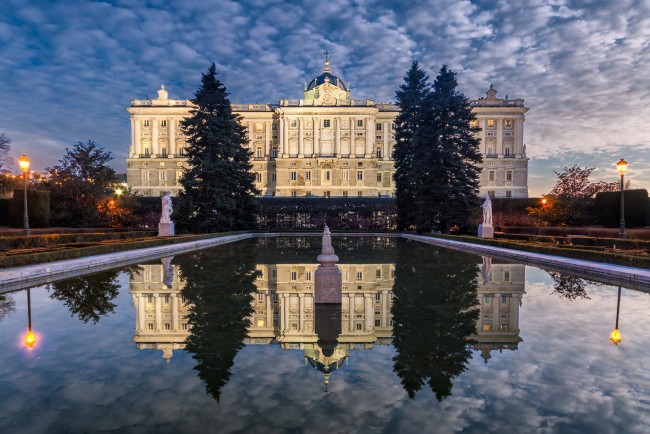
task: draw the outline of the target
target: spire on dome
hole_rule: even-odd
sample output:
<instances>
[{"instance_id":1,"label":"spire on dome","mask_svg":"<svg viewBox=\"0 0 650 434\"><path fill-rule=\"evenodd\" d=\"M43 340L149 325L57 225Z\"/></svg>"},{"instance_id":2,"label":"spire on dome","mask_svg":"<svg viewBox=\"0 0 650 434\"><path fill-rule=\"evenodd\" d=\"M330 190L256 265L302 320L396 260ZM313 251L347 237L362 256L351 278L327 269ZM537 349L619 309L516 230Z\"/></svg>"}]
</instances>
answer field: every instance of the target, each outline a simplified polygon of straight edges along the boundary
<instances>
[{"instance_id":1,"label":"spire on dome","mask_svg":"<svg viewBox=\"0 0 650 434\"><path fill-rule=\"evenodd\" d=\"M326 57L325 62L325 67L323 72L326 73L331 73L331 71L329 69L329 62L328 57L330 53L327 49L324 53Z\"/></svg>"}]
</instances>

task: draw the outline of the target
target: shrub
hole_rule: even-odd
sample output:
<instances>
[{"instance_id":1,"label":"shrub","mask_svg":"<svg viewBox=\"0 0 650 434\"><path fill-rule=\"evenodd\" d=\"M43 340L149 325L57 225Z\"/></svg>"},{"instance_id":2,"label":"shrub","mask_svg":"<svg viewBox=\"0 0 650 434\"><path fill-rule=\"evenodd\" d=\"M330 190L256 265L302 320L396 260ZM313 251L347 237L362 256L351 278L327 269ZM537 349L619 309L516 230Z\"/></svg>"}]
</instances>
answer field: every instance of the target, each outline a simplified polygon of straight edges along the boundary
<instances>
[{"instance_id":1,"label":"shrub","mask_svg":"<svg viewBox=\"0 0 650 434\"><path fill-rule=\"evenodd\" d=\"M11 200L11 198L0 197L0 225L4 226L9 224L8 223L8 213Z\"/></svg>"},{"instance_id":2,"label":"shrub","mask_svg":"<svg viewBox=\"0 0 650 434\"><path fill-rule=\"evenodd\" d=\"M648 217L648 192L644 189L639 189L635 190L625 190L624 194L625 214L625 219L626 227L645 227ZM601 224L607 227L618 227L620 222L620 192L603 192L596 195L594 207L597 221Z\"/></svg>"},{"instance_id":3,"label":"shrub","mask_svg":"<svg viewBox=\"0 0 650 434\"><path fill-rule=\"evenodd\" d=\"M28 211L29 223L30 227L38 228L41 227L49 227L50 217L50 195L49 191L35 190L27 190ZM23 227L24 209L24 191L21 189L16 189L9 205L8 222L11 227Z\"/></svg>"}]
</instances>

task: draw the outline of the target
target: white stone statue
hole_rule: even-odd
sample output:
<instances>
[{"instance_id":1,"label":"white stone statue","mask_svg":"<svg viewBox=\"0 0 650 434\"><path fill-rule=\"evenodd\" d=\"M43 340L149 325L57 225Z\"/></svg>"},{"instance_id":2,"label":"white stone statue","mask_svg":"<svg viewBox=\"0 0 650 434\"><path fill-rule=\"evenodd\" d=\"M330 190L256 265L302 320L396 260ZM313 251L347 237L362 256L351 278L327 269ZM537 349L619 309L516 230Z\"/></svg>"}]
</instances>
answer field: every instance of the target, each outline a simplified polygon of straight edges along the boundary
<instances>
[{"instance_id":1,"label":"white stone statue","mask_svg":"<svg viewBox=\"0 0 650 434\"><path fill-rule=\"evenodd\" d=\"M483 226L492 226L493 221L492 214L492 204L489 195L486 195L484 204L482 205L483 211Z\"/></svg>"},{"instance_id":2,"label":"white stone statue","mask_svg":"<svg viewBox=\"0 0 650 434\"><path fill-rule=\"evenodd\" d=\"M171 193L170 191L166 191L161 199L162 206L162 210L161 214L160 223L169 223L171 222L170 218L173 211L172 206Z\"/></svg>"},{"instance_id":3,"label":"white stone statue","mask_svg":"<svg viewBox=\"0 0 650 434\"><path fill-rule=\"evenodd\" d=\"M483 279L483 284L487 284L489 281L491 273L492 259L491 257L483 256L482 257L482 265L481 272Z\"/></svg>"},{"instance_id":4,"label":"white stone statue","mask_svg":"<svg viewBox=\"0 0 650 434\"><path fill-rule=\"evenodd\" d=\"M163 283L168 287L166 288L172 289L173 275L173 267L171 263L173 256L161 258L161 262L163 270Z\"/></svg>"}]
</instances>

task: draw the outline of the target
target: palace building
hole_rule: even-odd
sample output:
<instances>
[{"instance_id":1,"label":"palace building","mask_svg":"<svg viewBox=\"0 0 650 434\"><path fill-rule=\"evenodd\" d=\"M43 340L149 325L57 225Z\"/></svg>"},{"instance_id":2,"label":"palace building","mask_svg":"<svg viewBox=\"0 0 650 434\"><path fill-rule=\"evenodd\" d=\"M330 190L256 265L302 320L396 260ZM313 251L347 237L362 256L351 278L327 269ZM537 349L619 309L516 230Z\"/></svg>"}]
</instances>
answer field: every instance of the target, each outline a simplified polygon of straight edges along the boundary
<instances>
[{"instance_id":1,"label":"palace building","mask_svg":"<svg viewBox=\"0 0 650 434\"><path fill-rule=\"evenodd\" d=\"M323 73L304 86L303 99L293 100L285 99L276 104L233 104L233 109L247 128L257 187L264 196L329 197L389 197L394 195L392 150L394 145L394 122L400 108L392 103L378 103L370 99L350 99L350 86L331 73L327 59ZM187 144L179 124L194 107L189 100L171 100L163 85L156 99L132 100L128 111L131 116L131 145L127 162L127 183L134 191L146 196L161 196L167 189L175 196L182 187L178 181L186 164L184 149ZM499 99L492 85L485 96L470 102L476 117L484 160L480 177L480 194L496 197L527 197L528 160L522 137L526 110L523 99Z\"/></svg>"}]
</instances>

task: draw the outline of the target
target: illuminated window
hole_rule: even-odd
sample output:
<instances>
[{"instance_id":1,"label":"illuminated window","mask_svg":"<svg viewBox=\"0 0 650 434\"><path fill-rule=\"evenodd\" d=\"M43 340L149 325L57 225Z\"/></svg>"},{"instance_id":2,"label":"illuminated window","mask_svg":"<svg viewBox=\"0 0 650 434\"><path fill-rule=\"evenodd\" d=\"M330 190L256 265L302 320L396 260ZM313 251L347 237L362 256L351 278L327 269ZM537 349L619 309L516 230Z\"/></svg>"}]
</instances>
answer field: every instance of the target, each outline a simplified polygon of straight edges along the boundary
<instances>
[{"instance_id":1,"label":"illuminated window","mask_svg":"<svg viewBox=\"0 0 650 434\"><path fill-rule=\"evenodd\" d=\"M255 124L255 128L257 132L259 132L263 131L263 123L259 122Z\"/></svg>"},{"instance_id":2,"label":"illuminated window","mask_svg":"<svg viewBox=\"0 0 650 434\"><path fill-rule=\"evenodd\" d=\"M505 127L508 128L512 128L512 120L505 120Z\"/></svg>"},{"instance_id":3,"label":"illuminated window","mask_svg":"<svg viewBox=\"0 0 650 434\"><path fill-rule=\"evenodd\" d=\"M487 125L489 128L493 128L495 125L495 121L492 119L488 119L487 121Z\"/></svg>"},{"instance_id":4,"label":"illuminated window","mask_svg":"<svg viewBox=\"0 0 650 434\"><path fill-rule=\"evenodd\" d=\"M483 331L490 331L491 329L491 324L489 322L485 322L483 325Z\"/></svg>"},{"instance_id":5,"label":"illuminated window","mask_svg":"<svg viewBox=\"0 0 650 434\"><path fill-rule=\"evenodd\" d=\"M470 127L474 128L475 127L477 126L477 121L475 120L471 121L470 122Z\"/></svg>"},{"instance_id":6,"label":"illuminated window","mask_svg":"<svg viewBox=\"0 0 650 434\"><path fill-rule=\"evenodd\" d=\"M258 327L264 327L264 319L258 319L257 324Z\"/></svg>"}]
</instances>

